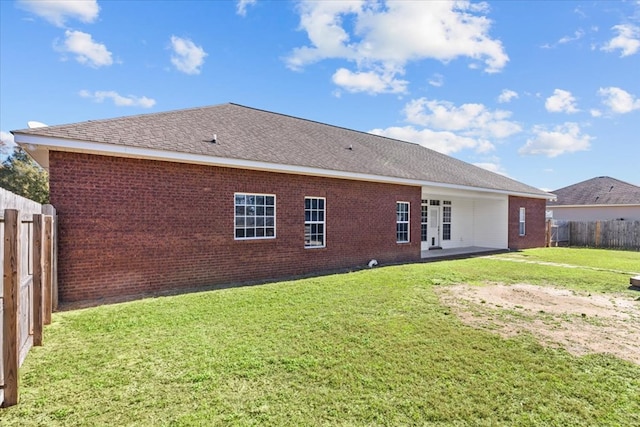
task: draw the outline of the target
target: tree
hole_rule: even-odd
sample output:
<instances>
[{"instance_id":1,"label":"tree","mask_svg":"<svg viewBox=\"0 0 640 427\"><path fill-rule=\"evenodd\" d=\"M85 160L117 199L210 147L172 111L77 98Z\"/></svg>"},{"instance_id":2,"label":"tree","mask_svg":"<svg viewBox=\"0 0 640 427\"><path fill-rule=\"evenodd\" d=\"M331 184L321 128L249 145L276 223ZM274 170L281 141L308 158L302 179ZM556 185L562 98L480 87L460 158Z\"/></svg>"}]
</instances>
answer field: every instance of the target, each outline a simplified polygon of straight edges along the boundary
<instances>
[{"instance_id":1,"label":"tree","mask_svg":"<svg viewBox=\"0 0 640 427\"><path fill-rule=\"evenodd\" d=\"M49 195L48 175L21 147L15 147L12 152L0 165L0 187L4 188L16 194L30 199L42 204L48 203Z\"/></svg>"}]
</instances>

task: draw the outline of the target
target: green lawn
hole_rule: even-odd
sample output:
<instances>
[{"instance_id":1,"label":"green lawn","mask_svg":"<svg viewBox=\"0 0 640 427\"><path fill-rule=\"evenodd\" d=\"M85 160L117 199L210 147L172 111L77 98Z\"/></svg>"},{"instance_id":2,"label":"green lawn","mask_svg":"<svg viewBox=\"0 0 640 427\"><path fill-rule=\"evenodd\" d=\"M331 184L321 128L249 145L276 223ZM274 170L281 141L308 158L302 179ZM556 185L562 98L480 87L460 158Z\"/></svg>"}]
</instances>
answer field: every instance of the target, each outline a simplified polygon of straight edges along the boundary
<instances>
[{"instance_id":1,"label":"green lawn","mask_svg":"<svg viewBox=\"0 0 640 427\"><path fill-rule=\"evenodd\" d=\"M640 366L605 355L575 357L562 350L543 347L530 336L507 339L462 324L435 296L434 287L457 283L532 283L599 292L619 292L640 297L628 289L629 277L619 273L519 263L483 258L386 267L339 275L159 298L54 314L53 324L45 328L45 346L32 349L20 372L20 405L0 411L0 426L63 425L271 425L275 426L348 425L508 425L640 425ZM582 264L584 250L552 249L547 257L560 262ZM630 255L631 263L640 266L640 253L599 251L596 260ZM547 259L546 250L532 250L520 254Z\"/></svg>"},{"instance_id":2,"label":"green lawn","mask_svg":"<svg viewBox=\"0 0 640 427\"><path fill-rule=\"evenodd\" d=\"M541 248L539 249L533 249L522 252L516 252L509 254L509 256L534 261L565 263L580 266L586 266L597 268L615 270L640 274L640 261L638 252L630 251L614 251L603 249L571 248L571 251L566 248Z\"/></svg>"}]
</instances>

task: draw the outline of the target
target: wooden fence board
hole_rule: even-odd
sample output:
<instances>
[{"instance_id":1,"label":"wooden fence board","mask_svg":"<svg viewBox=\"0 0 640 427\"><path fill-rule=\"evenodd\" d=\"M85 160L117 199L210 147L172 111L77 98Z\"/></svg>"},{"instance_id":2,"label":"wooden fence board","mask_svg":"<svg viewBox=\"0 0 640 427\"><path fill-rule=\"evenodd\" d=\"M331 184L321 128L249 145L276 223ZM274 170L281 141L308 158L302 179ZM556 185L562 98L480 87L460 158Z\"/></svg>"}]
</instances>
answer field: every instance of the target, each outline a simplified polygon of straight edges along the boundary
<instances>
[{"instance_id":1,"label":"wooden fence board","mask_svg":"<svg viewBox=\"0 0 640 427\"><path fill-rule=\"evenodd\" d=\"M4 400L4 386L5 382L4 377L4 361L0 359L0 406L3 406ZM0 333L4 333L4 311L3 296L0 300L3 304L0 304ZM4 339L0 337L0 357L3 357L4 353Z\"/></svg>"},{"instance_id":2,"label":"wooden fence board","mask_svg":"<svg viewBox=\"0 0 640 427\"><path fill-rule=\"evenodd\" d=\"M5 407L16 405L19 399L18 387L19 369L33 345L42 345L42 331L46 315L50 323L53 304L51 287L54 277L53 267L56 263L53 244L55 237L54 218L48 215L36 214L23 215L18 209L0 209L0 241L3 245L0 249L0 264L3 279L0 299L0 406ZM45 295L48 300L48 306L44 307Z\"/></svg>"},{"instance_id":3,"label":"wooden fence board","mask_svg":"<svg viewBox=\"0 0 640 427\"><path fill-rule=\"evenodd\" d=\"M53 225L53 218L47 215L44 219L44 247L46 248L44 256L44 272L43 299L44 315L43 313L44 324L50 324L51 322L53 303L52 305L52 261L53 263L52 255L53 239L52 241Z\"/></svg>"},{"instance_id":4,"label":"wooden fence board","mask_svg":"<svg viewBox=\"0 0 640 427\"><path fill-rule=\"evenodd\" d=\"M48 215L52 217L52 244L51 283L52 307L53 311L58 310L58 292L57 269L57 246L58 248L57 240L58 238L56 209L51 204L42 205L42 212L44 215Z\"/></svg>"},{"instance_id":5,"label":"wooden fence board","mask_svg":"<svg viewBox=\"0 0 640 427\"><path fill-rule=\"evenodd\" d=\"M4 283L3 290L3 367L4 379L3 388L4 394L3 407L14 405L18 403L18 375L19 361L18 338L18 297L19 275L20 270L19 259L20 250L19 245L20 220L18 211L13 209L5 209L4 214L4 255L3 278Z\"/></svg>"},{"instance_id":6,"label":"wooden fence board","mask_svg":"<svg viewBox=\"0 0 640 427\"><path fill-rule=\"evenodd\" d=\"M18 366L21 366L33 344L32 327L32 322L33 318L32 314L32 279L30 275L26 279L20 276L20 282L18 294Z\"/></svg>"},{"instance_id":7,"label":"wooden fence board","mask_svg":"<svg viewBox=\"0 0 640 427\"><path fill-rule=\"evenodd\" d=\"M4 364L2 359L4 354L4 340L2 335L0 338L0 406L4 400ZM3 246L0 250L0 270L4 271L4 220L3 216L0 219L0 240ZM4 305L3 290L0 290L0 334L5 334L4 333ZM0 210L0 215L4 215L3 214L3 210ZM2 195L0 191L0 196Z\"/></svg>"},{"instance_id":8,"label":"wooden fence board","mask_svg":"<svg viewBox=\"0 0 640 427\"><path fill-rule=\"evenodd\" d=\"M640 250L640 221L616 220L611 221L553 221L552 228L558 230L551 232L551 237L550 246L557 246L559 240L553 240L568 232L568 245L572 246L587 247L596 247L618 249Z\"/></svg>"},{"instance_id":9,"label":"wooden fence board","mask_svg":"<svg viewBox=\"0 0 640 427\"><path fill-rule=\"evenodd\" d=\"M43 280L43 231L43 215L34 213L33 218L33 272L33 301L32 305L33 317L33 345L38 346L42 346L43 330L43 308L42 304L43 298L42 292Z\"/></svg>"},{"instance_id":10,"label":"wooden fence board","mask_svg":"<svg viewBox=\"0 0 640 427\"><path fill-rule=\"evenodd\" d=\"M0 264L3 280L0 292L0 406L5 407L18 404L18 388L19 368L26 357L32 345L41 345L45 318L51 323L51 311L57 308L57 256L56 209L50 205L41 205L0 188ZM47 307L43 307L46 298L48 302Z\"/></svg>"}]
</instances>

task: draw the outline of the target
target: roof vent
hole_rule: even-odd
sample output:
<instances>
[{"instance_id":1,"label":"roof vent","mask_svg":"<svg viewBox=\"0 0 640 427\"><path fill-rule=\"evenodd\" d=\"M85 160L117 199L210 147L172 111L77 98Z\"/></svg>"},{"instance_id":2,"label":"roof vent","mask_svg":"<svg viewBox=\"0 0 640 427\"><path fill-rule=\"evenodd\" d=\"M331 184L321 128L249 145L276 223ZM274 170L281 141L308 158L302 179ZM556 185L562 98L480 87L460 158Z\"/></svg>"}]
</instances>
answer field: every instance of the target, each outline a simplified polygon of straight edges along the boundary
<instances>
[{"instance_id":1,"label":"roof vent","mask_svg":"<svg viewBox=\"0 0 640 427\"><path fill-rule=\"evenodd\" d=\"M353 145L351 144L346 148L349 150L353 150Z\"/></svg>"},{"instance_id":2,"label":"roof vent","mask_svg":"<svg viewBox=\"0 0 640 427\"><path fill-rule=\"evenodd\" d=\"M38 128L47 127L49 126L41 122L35 121L28 121L27 124L29 129L33 129Z\"/></svg>"},{"instance_id":3,"label":"roof vent","mask_svg":"<svg viewBox=\"0 0 640 427\"><path fill-rule=\"evenodd\" d=\"M214 134L213 137L213 139L209 142L213 143L217 143L217 134Z\"/></svg>"}]
</instances>

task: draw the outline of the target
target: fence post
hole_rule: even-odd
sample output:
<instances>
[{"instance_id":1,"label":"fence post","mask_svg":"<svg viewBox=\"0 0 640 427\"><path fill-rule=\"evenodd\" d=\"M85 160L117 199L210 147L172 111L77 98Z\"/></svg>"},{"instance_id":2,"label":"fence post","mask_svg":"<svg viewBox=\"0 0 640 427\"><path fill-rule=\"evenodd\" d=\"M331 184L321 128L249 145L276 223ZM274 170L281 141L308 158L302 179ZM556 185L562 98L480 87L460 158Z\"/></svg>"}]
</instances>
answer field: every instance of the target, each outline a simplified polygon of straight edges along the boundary
<instances>
[{"instance_id":1,"label":"fence post","mask_svg":"<svg viewBox=\"0 0 640 427\"><path fill-rule=\"evenodd\" d=\"M51 281L52 309L53 311L57 311L58 307L58 292L57 269L57 251L58 229L56 209L51 204L42 205L42 213L46 215L51 215L53 223L52 228L52 258L51 271L52 277Z\"/></svg>"},{"instance_id":2,"label":"fence post","mask_svg":"<svg viewBox=\"0 0 640 427\"><path fill-rule=\"evenodd\" d=\"M43 330L43 296L42 292L43 288L43 245L44 241L43 236L43 214L34 214L33 217L33 320L34 324L33 329L33 346L42 346Z\"/></svg>"},{"instance_id":3,"label":"fence post","mask_svg":"<svg viewBox=\"0 0 640 427\"><path fill-rule=\"evenodd\" d=\"M19 360L18 337L18 308L19 294L18 296L20 268L19 262L20 258L19 236L20 230L20 218L19 211L14 209L4 209L4 254L3 287L3 350L2 361L4 369L4 398L3 407L12 406L18 404L18 376Z\"/></svg>"},{"instance_id":4,"label":"fence post","mask_svg":"<svg viewBox=\"0 0 640 427\"><path fill-rule=\"evenodd\" d=\"M43 243L44 253L43 297L44 301L43 304L44 312L43 316L44 324L51 324L52 314L52 251L53 247L52 242L52 217L48 215L44 217L44 245Z\"/></svg>"},{"instance_id":5,"label":"fence post","mask_svg":"<svg viewBox=\"0 0 640 427\"><path fill-rule=\"evenodd\" d=\"M600 236L601 227L601 223L600 221L596 221L595 228L595 247L600 247L601 235Z\"/></svg>"}]
</instances>

